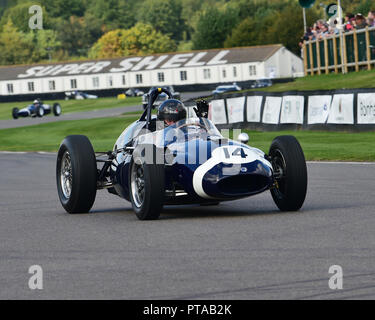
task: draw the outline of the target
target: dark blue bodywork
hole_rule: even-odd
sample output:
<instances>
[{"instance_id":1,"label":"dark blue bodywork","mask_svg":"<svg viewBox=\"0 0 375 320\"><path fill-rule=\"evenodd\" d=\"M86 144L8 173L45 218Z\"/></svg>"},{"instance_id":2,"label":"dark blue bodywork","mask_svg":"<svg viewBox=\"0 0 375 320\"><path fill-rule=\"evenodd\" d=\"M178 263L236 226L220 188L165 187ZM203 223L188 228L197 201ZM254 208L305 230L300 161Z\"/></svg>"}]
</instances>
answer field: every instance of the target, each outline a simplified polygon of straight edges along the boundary
<instances>
[{"instance_id":1,"label":"dark blue bodywork","mask_svg":"<svg viewBox=\"0 0 375 320\"><path fill-rule=\"evenodd\" d=\"M262 151L223 137L209 120L201 118L182 120L183 121L170 127L143 135L141 131L147 122L138 121L129 126L118 139L115 146L116 150L130 144L135 144L146 137L152 140L157 147L165 152L169 157L165 165L165 204L176 204L203 203L215 201L226 201L238 199L254 195L269 189L274 183L272 167ZM110 172L111 179L114 183L114 187L111 191L128 200L129 200L129 171L132 155L127 153L118 153L112 164ZM177 128L182 125L186 126L182 129Z\"/></svg>"}]
</instances>

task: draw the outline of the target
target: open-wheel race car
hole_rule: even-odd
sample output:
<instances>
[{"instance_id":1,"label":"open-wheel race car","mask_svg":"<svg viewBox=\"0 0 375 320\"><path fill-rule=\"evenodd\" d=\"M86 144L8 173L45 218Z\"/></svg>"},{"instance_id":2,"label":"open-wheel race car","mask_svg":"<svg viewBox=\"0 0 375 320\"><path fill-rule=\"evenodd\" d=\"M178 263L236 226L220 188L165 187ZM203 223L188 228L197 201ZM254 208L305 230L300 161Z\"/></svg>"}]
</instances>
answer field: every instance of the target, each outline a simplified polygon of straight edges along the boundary
<instances>
[{"instance_id":1,"label":"open-wheel race car","mask_svg":"<svg viewBox=\"0 0 375 320\"><path fill-rule=\"evenodd\" d=\"M40 99L36 99L33 103L24 108L21 109L15 108L12 109L12 115L13 119L17 119L20 117L42 117L45 115L52 113L56 116L60 116L62 112L62 109L60 104L55 102L52 106L48 104L44 104Z\"/></svg>"},{"instance_id":2,"label":"open-wheel race car","mask_svg":"<svg viewBox=\"0 0 375 320\"><path fill-rule=\"evenodd\" d=\"M171 93L167 89L159 88L151 92L148 106L140 118L125 129L116 142L112 151L95 153L88 138L81 135L68 136L61 143L57 156L56 173L58 194L62 205L68 213L82 213L89 212L95 200L97 190L104 189L131 202L133 209L140 220L158 219L164 205L189 204L216 205L222 202L240 199L251 196L270 190L275 203L281 211L297 211L303 206L307 189L307 172L304 154L298 141L292 136L280 136L274 139L267 154L246 144L249 138L246 133L241 133L237 142L223 137L215 126L208 118L208 104L204 101L197 101L196 118L183 118L168 126L151 114L153 103L160 93L164 92L172 99ZM171 100L173 105L184 106L178 100Z\"/></svg>"}]
</instances>

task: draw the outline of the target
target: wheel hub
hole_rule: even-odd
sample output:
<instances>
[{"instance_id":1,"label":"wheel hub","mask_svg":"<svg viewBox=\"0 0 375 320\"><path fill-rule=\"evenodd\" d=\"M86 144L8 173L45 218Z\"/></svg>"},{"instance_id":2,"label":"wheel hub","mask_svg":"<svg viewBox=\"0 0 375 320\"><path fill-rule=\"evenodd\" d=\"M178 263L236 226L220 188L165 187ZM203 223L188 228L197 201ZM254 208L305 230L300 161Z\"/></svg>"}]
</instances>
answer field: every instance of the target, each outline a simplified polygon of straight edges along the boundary
<instances>
[{"instance_id":1,"label":"wheel hub","mask_svg":"<svg viewBox=\"0 0 375 320\"><path fill-rule=\"evenodd\" d=\"M61 188L65 198L69 199L71 194L72 188L72 168L71 159L69 154L66 150L62 158L61 165L61 169L60 182Z\"/></svg>"}]
</instances>

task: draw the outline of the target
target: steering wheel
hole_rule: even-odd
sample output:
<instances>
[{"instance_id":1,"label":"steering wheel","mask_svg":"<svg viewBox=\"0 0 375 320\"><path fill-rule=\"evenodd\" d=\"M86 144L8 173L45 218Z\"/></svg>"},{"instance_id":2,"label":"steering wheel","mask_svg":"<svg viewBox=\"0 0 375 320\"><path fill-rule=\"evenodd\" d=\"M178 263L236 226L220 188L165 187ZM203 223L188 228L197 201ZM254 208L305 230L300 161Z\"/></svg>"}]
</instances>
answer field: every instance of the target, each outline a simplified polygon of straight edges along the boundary
<instances>
[{"instance_id":1,"label":"steering wheel","mask_svg":"<svg viewBox=\"0 0 375 320\"><path fill-rule=\"evenodd\" d=\"M203 125L199 123L193 123L195 124L190 123L190 124L185 123L187 124L182 124L182 125L176 128L176 129L180 129L186 127L192 126L196 126L200 127L205 130L207 131L206 127Z\"/></svg>"}]
</instances>

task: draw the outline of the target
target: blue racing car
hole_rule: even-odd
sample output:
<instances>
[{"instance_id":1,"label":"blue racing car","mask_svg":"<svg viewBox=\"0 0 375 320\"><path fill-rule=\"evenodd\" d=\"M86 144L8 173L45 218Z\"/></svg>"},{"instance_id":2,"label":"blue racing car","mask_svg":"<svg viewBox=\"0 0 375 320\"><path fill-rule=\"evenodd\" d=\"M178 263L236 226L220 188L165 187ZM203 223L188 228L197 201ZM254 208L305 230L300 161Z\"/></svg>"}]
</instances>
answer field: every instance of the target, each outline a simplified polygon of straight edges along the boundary
<instances>
[{"instance_id":1,"label":"blue racing car","mask_svg":"<svg viewBox=\"0 0 375 320\"><path fill-rule=\"evenodd\" d=\"M247 134L242 133L236 141L225 138L208 118L208 104L205 100L198 101L195 109L196 117L187 119L186 109L180 101L173 99L172 95L166 88L157 88L151 92L147 107L142 116L125 130L116 141L112 151L95 153L91 144L87 137L79 135L67 136L61 144L58 152L56 170L57 190L62 205L68 213L84 213L90 210L95 200L97 190L104 189L131 202L137 217L141 220L158 219L164 205L188 204L217 205L221 202L235 200L252 196L270 189L273 199L281 211L295 211L301 208L305 199L307 188L307 172L304 154L297 140L291 136L281 136L274 139L268 154L247 145L249 139ZM159 106L157 117L151 115L152 107L159 94L164 93L171 97Z\"/></svg>"},{"instance_id":2,"label":"blue racing car","mask_svg":"<svg viewBox=\"0 0 375 320\"><path fill-rule=\"evenodd\" d=\"M12 109L12 115L13 119L17 119L20 117L43 117L43 116L51 113L51 112L56 116L60 116L62 112L62 109L60 104L58 103L54 103L53 106L46 104L43 103L40 99L36 99L33 103L24 108L21 109L15 108Z\"/></svg>"}]
</instances>

